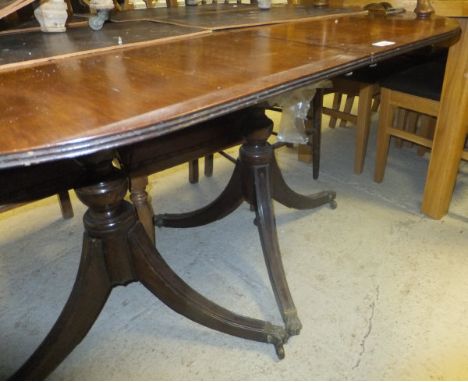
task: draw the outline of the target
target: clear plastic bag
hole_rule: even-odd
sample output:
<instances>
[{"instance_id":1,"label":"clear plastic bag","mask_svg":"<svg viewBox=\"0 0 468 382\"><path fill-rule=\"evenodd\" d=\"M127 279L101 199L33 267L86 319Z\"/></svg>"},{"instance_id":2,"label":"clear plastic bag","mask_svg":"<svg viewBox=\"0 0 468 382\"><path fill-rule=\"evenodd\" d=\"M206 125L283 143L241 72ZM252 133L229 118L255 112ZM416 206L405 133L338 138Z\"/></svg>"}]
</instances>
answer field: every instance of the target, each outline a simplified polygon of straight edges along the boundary
<instances>
[{"instance_id":1,"label":"clear plastic bag","mask_svg":"<svg viewBox=\"0 0 468 382\"><path fill-rule=\"evenodd\" d=\"M309 112L310 102L313 98L317 88L324 88L331 87L331 81L325 80L290 92L273 98L268 102L272 106L280 106L282 110L277 139L280 141L296 144L305 144L309 141L305 131L305 124Z\"/></svg>"}]
</instances>

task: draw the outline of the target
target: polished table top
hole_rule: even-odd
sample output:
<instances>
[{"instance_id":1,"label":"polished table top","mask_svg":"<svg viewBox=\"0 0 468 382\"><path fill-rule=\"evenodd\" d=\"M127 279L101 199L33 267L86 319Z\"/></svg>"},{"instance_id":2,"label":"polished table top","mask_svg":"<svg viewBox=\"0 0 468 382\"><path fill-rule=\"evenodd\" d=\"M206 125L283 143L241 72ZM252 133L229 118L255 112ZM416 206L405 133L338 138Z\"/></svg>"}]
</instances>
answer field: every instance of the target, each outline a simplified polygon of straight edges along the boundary
<instances>
[{"instance_id":1,"label":"polished table top","mask_svg":"<svg viewBox=\"0 0 468 382\"><path fill-rule=\"evenodd\" d=\"M26 165L87 154L163 135L207 119L255 104L274 95L378 61L423 46L454 38L459 34L458 24L453 20L437 17L426 20L416 20L413 14L385 18L359 15L346 16L216 32L174 41L155 42L148 46L126 48L92 55L66 58L29 68L0 71L0 168ZM389 41L394 44L378 46L380 41Z\"/></svg>"},{"instance_id":2,"label":"polished table top","mask_svg":"<svg viewBox=\"0 0 468 382\"><path fill-rule=\"evenodd\" d=\"M368 14L359 7L316 7L300 5L278 4L273 4L268 11L259 8L257 4L211 4L198 7L177 7L140 9L121 12L113 12L110 17L112 22L142 21L149 21L189 27L196 27L213 31L244 27L267 25L296 21L340 16L348 14Z\"/></svg>"}]
</instances>

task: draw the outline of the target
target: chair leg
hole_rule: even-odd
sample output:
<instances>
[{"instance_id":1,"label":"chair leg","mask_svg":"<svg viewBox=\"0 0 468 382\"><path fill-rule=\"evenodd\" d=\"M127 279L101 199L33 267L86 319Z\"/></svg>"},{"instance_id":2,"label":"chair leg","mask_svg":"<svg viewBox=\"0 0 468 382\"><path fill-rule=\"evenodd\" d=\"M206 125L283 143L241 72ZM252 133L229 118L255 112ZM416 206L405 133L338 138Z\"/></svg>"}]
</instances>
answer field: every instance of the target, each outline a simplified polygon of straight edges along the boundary
<instances>
[{"instance_id":1,"label":"chair leg","mask_svg":"<svg viewBox=\"0 0 468 382\"><path fill-rule=\"evenodd\" d=\"M436 118L426 115L420 115L419 118L420 120L419 135L429 139L432 139L434 132L436 122ZM417 154L418 156L422 156L429 150L428 148L423 146L419 146L417 150Z\"/></svg>"},{"instance_id":2,"label":"chair leg","mask_svg":"<svg viewBox=\"0 0 468 382\"><path fill-rule=\"evenodd\" d=\"M345 103L344 112L345 113L350 114L351 112L355 97L353 96L347 95ZM339 126L340 127L346 127L347 120L342 118L340 123Z\"/></svg>"},{"instance_id":3,"label":"chair leg","mask_svg":"<svg viewBox=\"0 0 468 382\"><path fill-rule=\"evenodd\" d=\"M400 107L396 110L395 115L395 120L394 125L397 126L405 126L408 114L407 110L404 109ZM400 148L404 147L403 146L403 139L395 137L395 147Z\"/></svg>"},{"instance_id":4,"label":"chair leg","mask_svg":"<svg viewBox=\"0 0 468 382\"><path fill-rule=\"evenodd\" d=\"M374 96L373 102L371 110L373 112L377 112L379 108L380 104L380 96L379 94Z\"/></svg>"},{"instance_id":5,"label":"chair leg","mask_svg":"<svg viewBox=\"0 0 468 382\"><path fill-rule=\"evenodd\" d=\"M312 163L312 149L310 144L300 144L299 143L297 152L298 156L298 161L300 161L306 163Z\"/></svg>"},{"instance_id":6,"label":"chair leg","mask_svg":"<svg viewBox=\"0 0 468 382\"><path fill-rule=\"evenodd\" d=\"M412 111L408 111L407 114L406 122L404 126L404 130L410 133L411 133L415 134L417 129L417 125L419 114L419 113ZM404 145L408 147L412 147L414 143L407 141L405 143L404 141Z\"/></svg>"},{"instance_id":7,"label":"chair leg","mask_svg":"<svg viewBox=\"0 0 468 382\"><path fill-rule=\"evenodd\" d=\"M308 163L312 163L313 179L317 179L319 175L320 163L321 129L323 98L323 89L316 89L316 93L311 101L309 110L305 124L305 132L308 137L308 144L299 145L298 150L298 160Z\"/></svg>"},{"instance_id":8,"label":"chair leg","mask_svg":"<svg viewBox=\"0 0 468 382\"><path fill-rule=\"evenodd\" d=\"M359 94L358 107L357 120L356 143L355 147L354 170L356 174L362 174L367 147L369 131L373 96L375 92L375 84L370 84L361 88Z\"/></svg>"},{"instance_id":9,"label":"chair leg","mask_svg":"<svg viewBox=\"0 0 468 382\"><path fill-rule=\"evenodd\" d=\"M390 104L391 93L392 92L386 89L382 89L381 94L381 107L379 121L377 140L376 158L376 162L374 176L374 181L380 183L383 179L384 176L388 153L389 148L390 136L387 131L387 128L392 126L394 109L394 106Z\"/></svg>"},{"instance_id":10,"label":"chair leg","mask_svg":"<svg viewBox=\"0 0 468 382\"><path fill-rule=\"evenodd\" d=\"M312 141L311 145L312 149L312 157L313 161L312 165L313 169L313 179L317 179L319 175L320 164L321 142L321 124L322 118L323 96L323 89L317 89L314 97L311 103L311 109L313 110L312 121L312 126L311 137Z\"/></svg>"},{"instance_id":11,"label":"chair leg","mask_svg":"<svg viewBox=\"0 0 468 382\"><path fill-rule=\"evenodd\" d=\"M59 203L63 219L69 219L73 217L74 215L73 209L69 195L68 191L63 191L58 194Z\"/></svg>"},{"instance_id":12,"label":"chair leg","mask_svg":"<svg viewBox=\"0 0 468 382\"><path fill-rule=\"evenodd\" d=\"M213 174L213 170L214 154L209 154L204 156L206 157L204 158L205 162L204 173L206 177L211 177Z\"/></svg>"},{"instance_id":13,"label":"chair leg","mask_svg":"<svg viewBox=\"0 0 468 382\"><path fill-rule=\"evenodd\" d=\"M192 184L198 183L199 179L199 163L198 159L193 160L188 162L189 166L189 182ZM205 165L204 172L205 176L210 177L212 176L213 172L213 162L214 156L213 154L209 154L204 157L205 161Z\"/></svg>"},{"instance_id":14,"label":"chair leg","mask_svg":"<svg viewBox=\"0 0 468 382\"><path fill-rule=\"evenodd\" d=\"M191 184L198 183L199 179L199 172L198 159L193 160L188 162L189 168L189 181Z\"/></svg>"},{"instance_id":15,"label":"chair leg","mask_svg":"<svg viewBox=\"0 0 468 382\"><path fill-rule=\"evenodd\" d=\"M339 92L335 92L337 93L334 93L332 110L339 110L340 108L343 94ZM336 117L330 116L329 126L330 128L334 128L336 127L337 119Z\"/></svg>"}]
</instances>

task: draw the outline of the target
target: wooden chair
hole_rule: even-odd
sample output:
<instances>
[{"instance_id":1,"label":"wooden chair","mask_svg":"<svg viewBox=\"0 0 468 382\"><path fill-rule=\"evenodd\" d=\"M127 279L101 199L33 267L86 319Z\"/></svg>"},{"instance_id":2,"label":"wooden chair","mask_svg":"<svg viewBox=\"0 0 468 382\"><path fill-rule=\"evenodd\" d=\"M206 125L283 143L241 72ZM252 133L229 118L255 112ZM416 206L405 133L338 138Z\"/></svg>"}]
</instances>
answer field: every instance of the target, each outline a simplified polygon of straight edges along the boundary
<instances>
[{"instance_id":1,"label":"wooden chair","mask_svg":"<svg viewBox=\"0 0 468 382\"><path fill-rule=\"evenodd\" d=\"M73 217L74 215L73 209L69 195L68 191L64 191L57 194L57 195L59 202L61 212L63 219L69 219ZM0 213L5 212L14 208L18 207L23 204L9 204L7 205L0 205Z\"/></svg>"},{"instance_id":2,"label":"wooden chair","mask_svg":"<svg viewBox=\"0 0 468 382\"><path fill-rule=\"evenodd\" d=\"M378 83L375 79L363 81L357 78L354 73L348 77L342 76L332 79L333 87L330 93L334 93L333 103L331 108L323 107L323 114L330 116L329 128L335 128L338 120L341 120L339 127L346 127L346 123L349 122L357 127L356 138L356 143L354 163L354 172L358 174L362 173L367 146L371 116L372 111L376 111L378 107L379 88ZM358 98L358 107L357 114L352 114L352 107L357 96ZM343 110L341 110L342 99L346 95L345 105Z\"/></svg>"},{"instance_id":3,"label":"wooden chair","mask_svg":"<svg viewBox=\"0 0 468 382\"><path fill-rule=\"evenodd\" d=\"M385 79L381 84L381 107L378 130L375 172L374 179L377 183L383 180L387 161L390 138L395 137L408 141L427 148L432 148L431 117L438 118L440 103L440 99L445 69L445 59L438 59L406 70ZM395 115L396 108L402 108L419 113L422 120L422 130L410 131L398 124L399 120ZM460 150L459 154L461 159L468 160L468 150L463 148L464 142L458 147L454 147L453 150Z\"/></svg>"},{"instance_id":4,"label":"wooden chair","mask_svg":"<svg viewBox=\"0 0 468 382\"><path fill-rule=\"evenodd\" d=\"M334 93L333 103L331 108L323 107L323 114L330 116L330 120L329 127L334 128L340 118L340 127L345 127L347 122L356 126L356 137L354 163L354 172L358 174L362 173L366 154L372 112L377 112L380 102L380 89L379 82L391 75L414 65L426 59L430 52L423 51L416 54L406 55L370 66L336 78L332 79L333 87L326 93ZM356 97L358 98L358 103L357 114L352 114L352 107ZM342 99L345 94L346 98L345 104L343 109L341 109Z\"/></svg>"}]
</instances>

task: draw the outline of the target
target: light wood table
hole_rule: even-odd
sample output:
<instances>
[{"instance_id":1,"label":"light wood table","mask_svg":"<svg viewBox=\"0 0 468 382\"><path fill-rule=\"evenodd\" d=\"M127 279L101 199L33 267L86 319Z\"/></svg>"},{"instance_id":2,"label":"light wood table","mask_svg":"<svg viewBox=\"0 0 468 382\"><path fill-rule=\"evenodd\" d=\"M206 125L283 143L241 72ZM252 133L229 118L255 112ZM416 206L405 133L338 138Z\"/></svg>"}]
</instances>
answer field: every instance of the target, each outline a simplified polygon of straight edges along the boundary
<instances>
[{"instance_id":1,"label":"light wood table","mask_svg":"<svg viewBox=\"0 0 468 382\"><path fill-rule=\"evenodd\" d=\"M458 19L462 29L462 34L460 40L450 48L443 85L440 108L425 187L422 205L422 212L435 219L440 219L448 212L459 169L459 164L468 130L468 18Z\"/></svg>"},{"instance_id":2,"label":"light wood table","mask_svg":"<svg viewBox=\"0 0 468 382\"><path fill-rule=\"evenodd\" d=\"M468 65L468 0L430 0L436 15L450 17L457 19L462 30L462 34L458 42L451 46L448 59L441 98L440 110L432 150L423 197L421 211L428 216L435 219L440 219L448 212L458 173L460 160L468 128L468 93L467 89ZM329 0L330 6L353 6L362 7L370 2L367 0ZM396 7L404 7L408 12L412 12L416 5L416 0L394 0L390 3Z\"/></svg>"}]
</instances>

